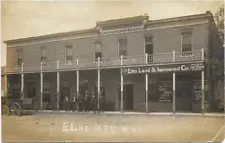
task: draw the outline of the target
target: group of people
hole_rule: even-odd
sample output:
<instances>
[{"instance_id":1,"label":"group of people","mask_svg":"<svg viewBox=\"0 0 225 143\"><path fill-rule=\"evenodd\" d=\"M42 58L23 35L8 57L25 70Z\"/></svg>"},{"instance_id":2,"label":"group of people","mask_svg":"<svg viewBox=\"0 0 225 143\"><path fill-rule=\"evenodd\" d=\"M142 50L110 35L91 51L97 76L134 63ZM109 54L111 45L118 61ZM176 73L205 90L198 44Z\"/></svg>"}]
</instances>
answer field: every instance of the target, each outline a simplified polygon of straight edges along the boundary
<instances>
[{"instance_id":1,"label":"group of people","mask_svg":"<svg viewBox=\"0 0 225 143\"><path fill-rule=\"evenodd\" d=\"M91 97L86 90L85 93L86 94L82 94L78 93L78 95L75 93L73 94L72 101L69 101L69 97L67 96L64 97L64 103L65 111L68 112L69 110L81 112L86 112L93 111L93 113L99 112L103 112L104 108L105 101L105 97L100 93L99 100L98 99L98 97L93 91ZM98 108L98 103L99 101L99 106Z\"/></svg>"}]
</instances>

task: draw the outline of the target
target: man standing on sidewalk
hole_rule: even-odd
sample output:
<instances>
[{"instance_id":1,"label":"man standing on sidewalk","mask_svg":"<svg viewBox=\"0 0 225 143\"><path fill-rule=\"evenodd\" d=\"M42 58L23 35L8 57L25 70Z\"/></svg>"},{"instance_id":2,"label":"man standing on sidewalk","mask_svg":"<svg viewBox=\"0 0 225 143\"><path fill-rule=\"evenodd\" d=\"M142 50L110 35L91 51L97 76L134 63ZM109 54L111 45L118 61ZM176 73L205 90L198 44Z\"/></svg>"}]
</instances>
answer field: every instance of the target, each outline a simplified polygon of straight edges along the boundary
<instances>
[{"instance_id":1,"label":"man standing on sidewalk","mask_svg":"<svg viewBox=\"0 0 225 143\"><path fill-rule=\"evenodd\" d=\"M76 108L77 99L76 94L75 92L72 100L72 111L75 112Z\"/></svg>"},{"instance_id":2,"label":"man standing on sidewalk","mask_svg":"<svg viewBox=\"0 0 225 143\"><path fill-rule=\"evenodd\" d=\"M67 95L66 94L64 101L65 99L65 109L66 107L65 111L68 112L69 108L68 110L69 106L69 100Z\"/></svg>"},{"instance_id":3,"label":"man standing on sidewalk","mask_svg":"<svg viewBox=\"0 0 225 143\"><path fill-rule=\"evenodd\" d=\"M97 100L94 92L92 92L92 97L91 98L92 102L91 100L92 104L92 107L93 113L96 113L97 105Z\"/></svg>"}]
</instances>

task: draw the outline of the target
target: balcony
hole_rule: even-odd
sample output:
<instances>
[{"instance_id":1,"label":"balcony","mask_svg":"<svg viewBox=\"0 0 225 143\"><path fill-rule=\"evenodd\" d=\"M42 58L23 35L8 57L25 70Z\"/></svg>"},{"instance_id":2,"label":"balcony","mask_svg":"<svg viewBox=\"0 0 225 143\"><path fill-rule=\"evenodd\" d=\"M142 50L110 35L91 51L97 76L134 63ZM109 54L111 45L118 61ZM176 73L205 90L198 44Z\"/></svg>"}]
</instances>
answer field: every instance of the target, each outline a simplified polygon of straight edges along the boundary
<instances>
[{"instance_id":1,"label":"balcony","mask_svg":"<svg viewBox=\"0 0 225 143\"><path fill-rule=\"evenodd\" d=\"M44 72L51 72L59 70L59 71L74 70L80 69L79 70L93 69L102 68L100 69L109 68L118 68L122 67L143 65L156 64L164 64L178 62L190 62L203 61L205 58L205 51L201 50L197 51L187 52L178 52L164 53L149 55L125 56L110 58L104 58L96 60L94 59L83 59L81 60L79 59L68 62L62 61L46 62L45 64L33 65L28 65L25 63L22 64L22 66L11 66L7 67L7 72L8 74L13 73L37 73L41 71Z\"/></svg>"}]
</instances>

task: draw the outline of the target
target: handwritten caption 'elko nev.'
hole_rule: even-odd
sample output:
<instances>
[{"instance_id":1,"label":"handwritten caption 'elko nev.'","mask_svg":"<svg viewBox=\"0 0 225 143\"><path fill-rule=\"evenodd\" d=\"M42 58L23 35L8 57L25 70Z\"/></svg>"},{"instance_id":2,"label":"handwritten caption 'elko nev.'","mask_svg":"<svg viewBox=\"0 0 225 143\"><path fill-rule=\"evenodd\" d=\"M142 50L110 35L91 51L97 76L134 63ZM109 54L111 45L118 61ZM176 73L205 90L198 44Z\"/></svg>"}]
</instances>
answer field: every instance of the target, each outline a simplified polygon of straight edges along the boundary
<instances>
[{"instance_id":1,"label":"handwritten caption 'elko nev.'","mask_svg":"<svg viewBox=\"0 0 225 143\"><path fill-rule=\"evenodd\" d=\"M143 132L140 127L132 127L116 125L99 124L95 124L91 125L87 124L78 124L70 122L63 122L62 127L62 131L65 132L94 132L109 133L126 132L130 132L128 133L132 132L134 133L137 132Z\"/></svg>"}]
</instances>

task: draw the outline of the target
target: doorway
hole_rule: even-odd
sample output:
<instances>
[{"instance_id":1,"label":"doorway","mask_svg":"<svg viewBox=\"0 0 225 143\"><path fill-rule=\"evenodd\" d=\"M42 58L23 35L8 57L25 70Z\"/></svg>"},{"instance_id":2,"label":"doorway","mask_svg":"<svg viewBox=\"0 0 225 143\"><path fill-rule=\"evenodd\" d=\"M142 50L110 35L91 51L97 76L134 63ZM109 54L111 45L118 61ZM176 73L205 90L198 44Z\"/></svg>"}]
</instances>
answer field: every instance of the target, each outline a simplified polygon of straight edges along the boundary
<instances>
[{"instance_id":1,"label":"doorway","mask_svg":"<svg viewBox=\"0 0 225 143\"><path fill-rule=\"evenodd\" d=\"M125 83L127 84L124 84L123 97L123 102L124 110L131 111L133 110L133 84L127 83L129 84ZM121 92L120 83L119 85L118 91L119 95L119 106L121 102Z\"/></svg>"},{"instance_id":2,"label":"doorway","mask_svg":"<svg viewBox=\"0 0 225 143\"><path fill-rule=\"evenodd\" d=\"M184 82L177 82L176 85L176 111L187 112L193 111L192 110L192 82L186 81Z\"/></svg>"}]
</instances>

